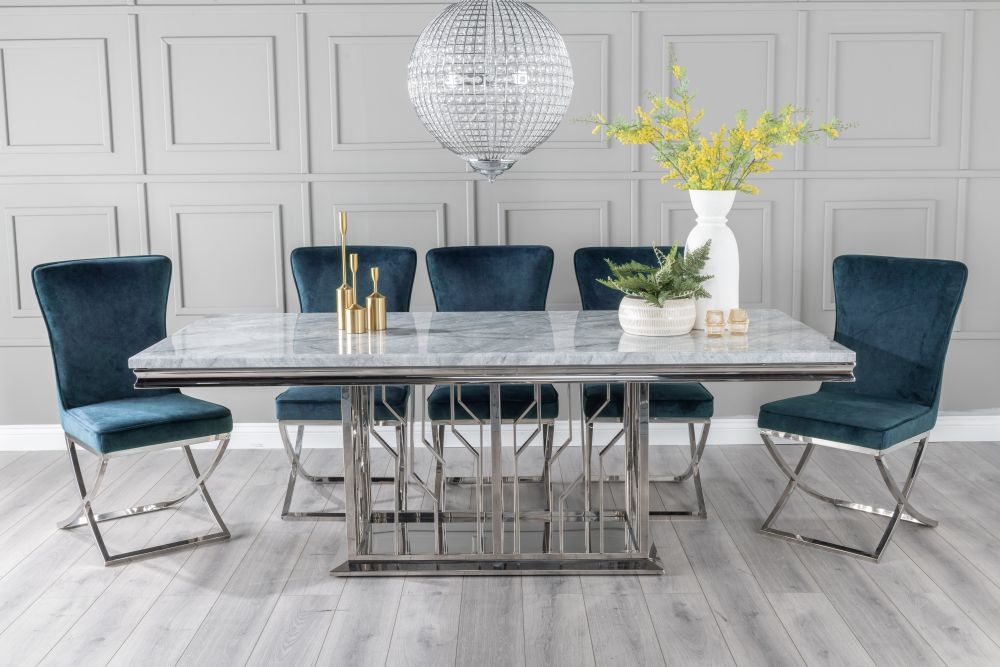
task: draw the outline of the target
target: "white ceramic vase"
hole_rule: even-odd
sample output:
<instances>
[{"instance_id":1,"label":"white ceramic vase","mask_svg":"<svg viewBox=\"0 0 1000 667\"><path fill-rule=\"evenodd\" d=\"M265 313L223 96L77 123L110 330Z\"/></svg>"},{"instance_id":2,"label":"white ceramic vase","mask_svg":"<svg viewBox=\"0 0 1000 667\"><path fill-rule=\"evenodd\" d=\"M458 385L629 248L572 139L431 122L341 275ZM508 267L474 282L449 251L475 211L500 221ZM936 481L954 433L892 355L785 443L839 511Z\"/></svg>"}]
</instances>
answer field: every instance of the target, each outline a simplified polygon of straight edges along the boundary
<instances>
[{"instance_id":1,"label":"white ceramic vase","mask_svg":"<svg viewBox=\"0 0 1000 667\"><path fill-rule=\"evenodd\" d=\"M625 333L638 336L675 336L689 333L695 324L696 308L694 299L667 300L660 308L638 297L625 296L619 307L619 321Z\"/></svg>"},{"instance_id":2,"label":"white ceramic vase","mask_svg":"<svg viewBox=\"0 0 1000 667\"><path fill-rule=\"evenodd\" d=\"M685 245L685 252L693 251L711 241L711 247L704 273L714 276L703 285L712 296L707 299L697 299L696 304L697 313L694 328L705 329L705 311L714 309L722 310L728 315L730 309L739 307L739 256L737 243L734 234L727 224L727 216L733 205L737 191L689 190L691 202L697 216L697 223L688 236Z\"/></svg>"}]
</instances>

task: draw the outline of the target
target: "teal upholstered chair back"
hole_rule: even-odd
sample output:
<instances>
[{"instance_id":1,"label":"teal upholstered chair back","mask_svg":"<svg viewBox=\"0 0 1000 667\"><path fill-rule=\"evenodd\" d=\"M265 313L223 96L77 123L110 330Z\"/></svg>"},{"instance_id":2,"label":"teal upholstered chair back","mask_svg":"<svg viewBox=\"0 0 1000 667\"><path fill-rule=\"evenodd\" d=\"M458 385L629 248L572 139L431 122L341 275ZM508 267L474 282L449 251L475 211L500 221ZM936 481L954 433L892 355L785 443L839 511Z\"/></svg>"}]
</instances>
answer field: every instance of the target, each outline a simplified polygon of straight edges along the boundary
<instances>
[{"instance_id":1,"label":"teal upholstered chair back","mask_svg":"<svg viewBox=\"0 0 1000 667\"><path fill-rule=\"evenodd\" d=\"M373 290L370 270L374 265L380 268L379 290L387 299L387 310L394 312L409 311L417 260L414 248L390 246L365 246L348 246L348 253L359 253L358 281L360 294L358 299L363 305L365 297ZM313 313L330 313L336 311L336 289L342 285L341 252L340 246L324 246L320 247L302 247L294 249L289 257L302 312ZM352 275L348 270L348 282Z\"/></svg>"},{"instance_id":2,"label":"teal upholstered chair back","mask_svg":"<svg viewBox=\"0 0 1000 667\"><path fill-rule=\"evenodd\" d=\"M128 366L128 358L166 336L165 317L171 274L171 261L162 255L64 261L40 265L33 268L32 279L50 339L61 407L65 410L96 403L133 397L172 393L177 390L138 390L134 388L135 376Z\"/></svg>"},{"instance_id":3,"label":"teal upholstered chair back","mask_svg":"<svg viewBox=\"0 0 1000 667\"><path fill-rule=\"evenodd\" d=\"M523 245L519 246L475 246L440 248L433 249L426 254L427 267L437 310L443 312L474 311L544 311L555 256L551 248L544 246Z\"/></svg>"},{"instance_id":4,"label":"teal upholstered chair back","mask_svg":"<svg viewBox=\"0 0 1000 667\"><path fill-rule=\"evenodd\" d=\"M609 259L615 263L620 264L634 260L647 265L657 266L656 256L651 246L639 247L615 247L586 247L578 249L574 254L574 268L583 310L617 310L623 297L622 293L595 282L599 278L605 278L612 274L605 260ZM659 247L662 252L669 252L670 247ZM684 252L682 247L678 252Z\"/></svg>"},{"instance_id":5,"label":"teal upholstered chair back","mask_svg":"<svg viewBox=\"0 0 1000 667\"><path fill-rule=\"evenodd\" d=\"M956 261L852 255L836 257L832 266L836 302L836 319L835 340L856 352L855 383L825 383L821 391L847 392L936 406L940 396L944 363L952 329L967 279L967 267Z\"/></svg>"}]
</instances>

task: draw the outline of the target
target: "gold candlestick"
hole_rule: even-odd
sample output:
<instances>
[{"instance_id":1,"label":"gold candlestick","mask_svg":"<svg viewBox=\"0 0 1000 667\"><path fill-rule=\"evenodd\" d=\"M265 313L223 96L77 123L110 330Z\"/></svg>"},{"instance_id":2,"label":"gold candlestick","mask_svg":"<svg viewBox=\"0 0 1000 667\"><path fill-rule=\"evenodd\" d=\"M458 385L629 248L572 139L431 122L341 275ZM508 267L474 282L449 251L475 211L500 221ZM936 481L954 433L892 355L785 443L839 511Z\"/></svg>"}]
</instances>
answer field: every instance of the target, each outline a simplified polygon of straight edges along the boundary
<instances>
[{"instance_id":1,"label":"gold candlestick","mask_svg":"<svg viewBox=\"0 0 1000 667\"><path fill-rule=\"evenodd\" d=\"M366 306L368 313L368 327L370 331L384 331L387 327L387 301L386 297L378 292L379 267L371 267L371 275L373 283L373 291L366 299Z\"/></svg>"},{"instance_id":2,"label":"gold candlestick","mask_svg":"<svg viewBox=\"0 0 1000 667\"><path fill-rule=\"evenodd\" d=\"M338 328L344 331L347 327L347 309L355 303L355 290L347 283L347 246L346 242L347 224L347 214L343 211L339 211L339 221L341 236L342 283L342 284L336 291L336 297L338 321Z\"/></svg>"},{"instance_id":3,"label":"gold candlestick","mask_svg":"<svg viewBox=\"0 0 1000 667\"><path fill-rule=\"evenodd\" d=\"M345 310L346 329L348 333L363 333L367 332L368 317L366 308L361 306L355 301ZM352 296L357 293L357 273L359 262L358 253L350 253L350 266L352 273Z\"/></svg>"}]
</instances>

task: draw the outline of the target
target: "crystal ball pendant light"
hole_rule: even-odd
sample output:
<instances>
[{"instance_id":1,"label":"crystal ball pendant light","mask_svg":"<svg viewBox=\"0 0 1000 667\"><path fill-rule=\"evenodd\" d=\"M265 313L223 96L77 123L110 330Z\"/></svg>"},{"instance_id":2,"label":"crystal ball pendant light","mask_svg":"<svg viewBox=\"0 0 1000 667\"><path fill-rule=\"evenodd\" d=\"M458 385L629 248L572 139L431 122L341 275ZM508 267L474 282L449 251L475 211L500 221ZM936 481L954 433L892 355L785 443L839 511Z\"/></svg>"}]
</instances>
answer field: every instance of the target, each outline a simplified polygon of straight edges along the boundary
<instances>
[{"instance_id":1,"label":"crystal ball pendant light","mask_svg":"<svg viewBox=\"0 0 1000 667\"><path fill-rule=\"evenodd\" d=\"M549 137L563 119L573 92L573 72L565 42L552 23L540 11L520 0L462 0L445 8L423 31L417 41L408 66L408 89L411 102L424 125L441 144L467 161L473 169L492 181Z\"/></svg>"}]
</instances>

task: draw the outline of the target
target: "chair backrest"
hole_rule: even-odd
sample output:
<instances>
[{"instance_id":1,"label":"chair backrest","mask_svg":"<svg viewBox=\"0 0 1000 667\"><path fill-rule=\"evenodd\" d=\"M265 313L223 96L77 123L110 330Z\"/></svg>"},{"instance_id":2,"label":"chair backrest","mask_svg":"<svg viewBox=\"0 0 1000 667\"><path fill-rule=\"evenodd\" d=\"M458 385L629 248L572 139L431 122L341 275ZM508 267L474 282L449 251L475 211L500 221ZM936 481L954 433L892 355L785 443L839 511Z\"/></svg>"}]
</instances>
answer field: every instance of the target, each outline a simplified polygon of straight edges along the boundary
<instances>
[{"instance_id":1,"label":"chair backrest","mask_svg":"<svg viewBox=\"0 0 1000 667\"><path fill-rule=\"evenodd\" d=\"M58 393L62 408L67 409L111 400L176 392L176 390L138 390L134 388L135 376L128 366L128 358L166 337L165 319L171 274L171 261L164 256L138 256L65 261L39 265L32 270L32 280L48 332L55 367Z\"/></svg>"},{"instance_id":2,"label":"chair backrest","mask_svg":"<svg viewBox=\"0 0 1000 667\"><path fill-rule=\"evenodd\" d=\"M963 294L968 272L965 265L955 261L855 255L844 255L833 260L833 275L836 303L836 325L834 339L856 353L855 383L825 383L822 390L854 392L866 395L906 401L936 407L940 397L944 364L953 325Z\"/></svg>"},{"instance_id":3,"label":"chair backrest","mask_svg":"<svg viewBox=\"0 0 1000 667\"><path fill-rule=\"evenodd\" d=\"M380 269L379 290L387 299L387 310L393 312L409 311L417 260L416 251L410 247L357 245L347 247L348 253L359 253L358 285L359 289L358 300L363 305L365 297L373 291L370 269L375 265ZM341 252L340 246L321 246L317 247L300 247L293 250L290 256L291 266L302 312L313 313L330 313L336 311L336 289L342 285ZM348 269L348 283L352 280Z\"/></svg>"},{"instance_id":4,"label":"chair backrest","mask_svg":"<svg viewBox=\"0 0 1000 667\"><path fill-rule=\"evenodd\" d=\"M427 268L437 310L443 312L468 311L544 311L554 260L553 250L546 246L523 245L519 246L474 246L439 248L430 250L426 256Z\"/></svg>"},{"instance_id":5,"label":"chair backrest","mask_svg":"<svg viewBox=\"0 0 1000 667\"><path fill-rule=\"evenodd\" d=\"M610 247L583 247L574 252L574 268L583 310L617 310L623 297L621 292L607 287L596 282L597 278L606 278L612 274L605 260L609 259L618 265L633 260L646 265L657 266L657 260L652 246L631 247L627 246L612 246ZM670 252L670 247L659 247L665 253ZM683 248L679 248L679 253L683 253Z\"/></svg>"}]
</instances>

